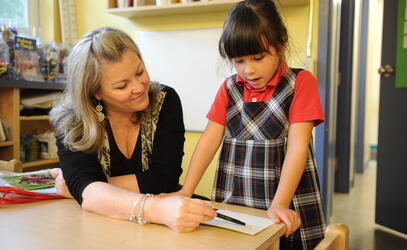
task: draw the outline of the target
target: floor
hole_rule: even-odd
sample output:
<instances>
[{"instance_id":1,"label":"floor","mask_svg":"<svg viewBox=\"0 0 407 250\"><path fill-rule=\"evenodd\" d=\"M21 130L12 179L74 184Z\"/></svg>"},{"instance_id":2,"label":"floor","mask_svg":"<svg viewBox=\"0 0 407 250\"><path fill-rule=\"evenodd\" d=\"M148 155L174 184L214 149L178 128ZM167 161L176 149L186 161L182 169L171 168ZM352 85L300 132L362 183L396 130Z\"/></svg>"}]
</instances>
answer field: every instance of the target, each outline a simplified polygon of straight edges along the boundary
<instances>
[{"instance_id":1,"label":"floor","mask_svg":"<svg viewBox=\"0 0 407 250\"><path fill-rule=\"evenodd\" d=\"M373 160L362 174L355 174L355 185L349 194L335 193L333 200L333 208L331 222L338 222L346 224L349 229L349 250L407 250L407 235L396 232L380 226L374 223L375 213L375 201L376 179L376 164Z\"/></svg>"}]
</instances>

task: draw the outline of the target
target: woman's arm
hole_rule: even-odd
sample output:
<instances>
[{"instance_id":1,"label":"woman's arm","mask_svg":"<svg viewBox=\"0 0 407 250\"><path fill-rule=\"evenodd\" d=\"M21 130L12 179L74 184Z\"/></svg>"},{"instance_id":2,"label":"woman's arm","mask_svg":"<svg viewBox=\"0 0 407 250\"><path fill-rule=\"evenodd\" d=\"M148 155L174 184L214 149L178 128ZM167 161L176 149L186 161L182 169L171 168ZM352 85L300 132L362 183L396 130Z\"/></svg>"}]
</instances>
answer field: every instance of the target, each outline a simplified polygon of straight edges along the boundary
<instances>
[{"instance_id":1,"label":"woman's arm","mask_svg":"<svg viewBox=\"0 0 407 250\"><path fill-rule=\"evenodd\" d=\"M123 189L133 192L140 193L139 186L137 180L136 175L132 174L128 174L130 175L126 175L113 177L108 178L108 183L120 188Z\"/></svg>"},{"instance_id":2,"label":"woman's arm","mask_svg":"<svg viewBox=\"0 0 407 250\"><path fill-rule=\"evenodd\" d=\"M139 189L136 176L133 174L129 174L131 175L127 175L112 177L108 178L108 183L120 188L130 191L138 193L140 192ZM66 198L73 198L68 189L62 174L62 170L59 168L54 168L49 170L52 176L56 179L55 183L56 193Z\"/></svg>"},{"instance_id":3,"label":"woman's arm","mask_svg":"<svg viewBox=\"0 0 407 250\"><path fill-rule=\"evenodd\" d=\"M178 232L186 232L193 231L203 221L209 220L213 219L216 215L215 211L211 208L210 204L199 200L182 197L151 197L146 200L144 208L140 207L142 203L139 199L143 199L143 194L131 192L103 182L95 182L88 185L83 192L83 200L82 207L84 210L96 213L118 219L129 219L133 210L134 203L137 199L135 210L137 215L141 208L143 212L142 219L152 223L163 224Z\"/></svg>"},{"instance_id":4,"label":"woman's arm","mask_svg":"<svg viewBox=\"0 0 407 250\"><path fill-rule=\"evenodd\" d=\"M180 191L180 194L191 197L195 189L213 158L217 151L222 141L224 135L224 131L225 127L215 122L209 120L204 132L201 136L193 154L183 187Z\"/></svg>"},{"instance_id":5,"label":"woman's arm","mask_svg":"<svg viewBox=\"0 0 407 250\"><path fill-rule=\"evenodd\" d=\"M137 192L133 192L136 185L129 185L128 181L133 184L137 184L134 175L126 175L122 176L109 178L109 183L101 182L94 182L88 185L84 190L82 195L83 197L82 207L84 210L119 219L129 219L131 214L133 210L136 216L141 209L141 204L140 199L144 196ZM143 210L143 219L153 223L163 224L178 232L186 232L193 231L203 221L209 220L213 219L216 214L209 204L200 200L173 196L175 197L152 197L146 200ZM60 169L52 169L51 172L56 179L57 193L69 198L70 194L67 189Z\"/></svg>"},{"instance_id":6,"label":"woman's arm","mask_svg":"<svg viewBox=\"0 0 407 250\"><path fill-rule=\"evenodd\" d=\"M309 144L313 127L315 122L311 121L309 122L302 122L291 124L289 128L287 146L287 150L283 165L279 184L271 206L268 211L269 217L276 223L283 221L287 226L287 231L286 235L290 235L292 233L299 227L301 222L298 214L295 211L288 209L303 173L306 163Z\"/></svg>"},{"instance_id":7,"label":"woman's arm","mask_svg":"<svg viewBox=\"0 0 407 250\"><path fill-rule=\"evenodd\" d=\"M59 165L60 165L63 175L56 176L57 181L56 185L57 191L59 187L59 192L66 193L66 187L70 188L68 193L80 204L82 203L82 194L87 185L93 182L109 182L104 174L99 162L96 154L90 154L79 151L72 151L65 147L61 142L60 138L57 138L56 144L58 148Z\"/></svg>"}]
</instances>

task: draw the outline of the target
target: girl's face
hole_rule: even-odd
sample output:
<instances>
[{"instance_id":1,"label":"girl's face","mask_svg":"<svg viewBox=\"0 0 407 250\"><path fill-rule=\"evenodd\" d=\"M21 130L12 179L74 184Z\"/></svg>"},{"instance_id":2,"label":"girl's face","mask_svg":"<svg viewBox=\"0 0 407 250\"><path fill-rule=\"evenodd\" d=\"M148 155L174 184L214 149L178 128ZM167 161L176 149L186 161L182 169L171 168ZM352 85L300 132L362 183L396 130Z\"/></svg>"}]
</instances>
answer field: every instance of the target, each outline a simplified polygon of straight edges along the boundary
<instances>
[{"instance_id":1,"label":"girl's face","mask_svg":"<svg viewBox=\"0 0 407 250\"><path fill-rule=\"evenodd\" d=\"M265 86L271 79L274 75L278 68L280 64L280 56L274 47L270 47L269 53L265 52L258 54L232 58L232 63L239 76L249 83L253 88L259 89Z\"/></svg>"},{"instance_id":2,"label":"girl's face","mask_svg":"<svg viewBox=\"0 0 407 250\"><path fill-rule=\"evenodd\" d=\"M149 98L148 94L150 78L143 63L134 51L127 49L124 52L121 58L118 62L109 62L103 59L100 60L100 88L95 94L95 99L103 101L108 115L114 113L132 113L146 109L149 103Z\"/></svg>"}]
</instances>

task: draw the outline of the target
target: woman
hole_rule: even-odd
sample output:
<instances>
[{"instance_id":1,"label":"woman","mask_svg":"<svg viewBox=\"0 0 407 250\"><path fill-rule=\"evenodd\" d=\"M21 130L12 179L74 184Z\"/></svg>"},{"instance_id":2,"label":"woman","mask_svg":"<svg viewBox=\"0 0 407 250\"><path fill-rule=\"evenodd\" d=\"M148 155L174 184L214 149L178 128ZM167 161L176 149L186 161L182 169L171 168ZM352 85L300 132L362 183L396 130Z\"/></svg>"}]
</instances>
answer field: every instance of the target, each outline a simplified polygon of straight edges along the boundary
<instances>
[{"instance_id":1,"label":"woman","mask_svg":"<svg viewBox=\"0 0 407 250\"><path fill-rule=\"evenodd\" d=\"M184 138L184 129L181 104L178 95L171 87L151 82L137 46L127 34L112 28L100 28L90 32L78 41L66 59L67 73L67 86L62 99L52 110L50 115L57 139L58 153L63 176L59 175L58 193L68 196L63 190L65 180L70 193L85 210L120 219L128 219L143 224L147 222L163 224L179 232L193 231L202 221L212 219L216 214L210 205L200 200L181 197L162 197L152 195L176 191L181 172ZM53 173L58 176L58 170Z\"/></svg>"}]
</instances>

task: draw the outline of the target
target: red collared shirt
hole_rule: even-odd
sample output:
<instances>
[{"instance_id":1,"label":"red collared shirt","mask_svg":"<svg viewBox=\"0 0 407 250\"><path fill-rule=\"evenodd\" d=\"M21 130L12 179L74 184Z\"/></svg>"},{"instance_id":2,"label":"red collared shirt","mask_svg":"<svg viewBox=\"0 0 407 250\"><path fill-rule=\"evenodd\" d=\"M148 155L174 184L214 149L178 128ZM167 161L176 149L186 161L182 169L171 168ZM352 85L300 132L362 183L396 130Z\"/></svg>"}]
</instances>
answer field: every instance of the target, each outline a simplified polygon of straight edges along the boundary
<instances>
[{"instance_id":1,"label":"red collared shirt","mask_svg":"<svg viewBox=\"0 0 407 250\"><path fill-rule=\"evenodd\" d=\"M302 70L297 76L295 84L294 97L289 110L288 119L290 124L299 122L314 121L315 125L316 126L324 121L324 117L321 104L316 80L312 73L306 70ZM259 89L254 88L246 82L238 75L236 77L236 82L239 84L244 84L244 92L243 96L244 102L262 102L270 99L279 83L281 78L288 67L286 63L282 63L272 78L263 88ZM228 80L225 80L219 89L210 110L207 115L207 118L212 121L225 126L226 122L226 112L228 101L226 85Z\"/></svg>"}]
</instances>

